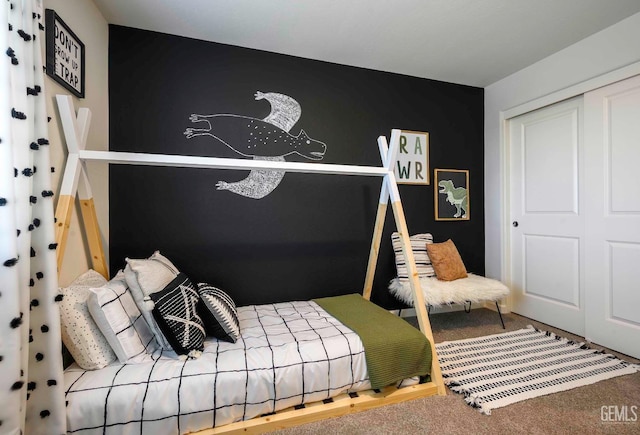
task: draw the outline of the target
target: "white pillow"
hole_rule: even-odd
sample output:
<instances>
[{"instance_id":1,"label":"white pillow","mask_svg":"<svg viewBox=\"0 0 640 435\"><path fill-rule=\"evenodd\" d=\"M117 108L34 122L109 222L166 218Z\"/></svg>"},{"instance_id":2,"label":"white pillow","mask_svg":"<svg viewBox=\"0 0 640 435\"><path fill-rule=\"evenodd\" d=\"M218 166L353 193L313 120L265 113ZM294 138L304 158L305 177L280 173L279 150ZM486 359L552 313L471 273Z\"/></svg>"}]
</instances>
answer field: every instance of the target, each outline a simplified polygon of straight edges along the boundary
<instances>
[{"instance_id":1,"label":"white pillow","mask_svg":"<svg viewBox=\"0 0 640 435\"><path fill-rule=\"evenodd\" d=\"M121 270L113 279L103 286L90 289L91 293L87 302L87 306L94 320L109 343L121 363L130 362L136 362L147 354L152 353L158 348L154 335L135 303L127 287L123 272Z\"/></svg>"},{"instance_id":2,"label":"white pillow","mask_svg":"<svg viewBox=\"0 0 640 435\"><path fill-rule=\"evenodd\" d=\"M89 370L98 369L106 366L117 359L108 342L90 315L86 302L90 294L89 288L103 285L108 282L104 277L94 270L89 270L75 279L69 286L60 289L63 298L59 305L60 311L62 340L78 365L83 368Z\"/></svg>"},{"instance_id":3,"label":"white pillow","mask_svg":"<svg viewBox=\"0 0 640 435\"><path fill-rule=\"evenodd\" d=\"M155 251L148 259L134 259L126 258L127 265L124 270L125 279L135 302L151 329L157 341L164 350L172 350L171 346L164 336L161 330L158 326L152 314L154 304L149 295L165 288L179 273L178 269L165 257L161 255L159 251Z\"/></svg>"},{"instance_id":4,"label":"white pillow","mask_svg":"<svg viewBox=\"0 0 640 435\"><path fill-rule=\"evenodd\" d=\"M429 233L421 233L410 236L410 241L419 278L432 277L437 276L427 252L426 244L433 243L433 236ZM392 232L392 244L394 251L398 279L402 282L409 282L408 270L402 249L399 232Z\"/></svg>"}]
</instances>

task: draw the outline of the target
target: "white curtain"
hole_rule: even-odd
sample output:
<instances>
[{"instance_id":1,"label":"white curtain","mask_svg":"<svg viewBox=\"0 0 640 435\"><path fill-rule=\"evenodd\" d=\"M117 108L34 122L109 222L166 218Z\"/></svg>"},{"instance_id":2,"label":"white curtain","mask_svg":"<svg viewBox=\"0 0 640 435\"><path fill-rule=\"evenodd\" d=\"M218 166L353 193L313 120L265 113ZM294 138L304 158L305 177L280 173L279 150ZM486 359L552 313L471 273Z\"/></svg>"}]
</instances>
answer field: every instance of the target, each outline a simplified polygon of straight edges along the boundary
<instances>
[{"instance_id":1,"label":"white curtain","mask_svg":"<svg viewBox=\"0 0 640 435\"><path fill-rule=\"evenodd\" d=\"M62 369L58 291L55 248L53 198L44 88L44 78L40 39L45 37L43 26L44 19L41 0L0 0L0 133L0 434L60 434L66 432L65 402Z\"/></svg>"}]
</instances>

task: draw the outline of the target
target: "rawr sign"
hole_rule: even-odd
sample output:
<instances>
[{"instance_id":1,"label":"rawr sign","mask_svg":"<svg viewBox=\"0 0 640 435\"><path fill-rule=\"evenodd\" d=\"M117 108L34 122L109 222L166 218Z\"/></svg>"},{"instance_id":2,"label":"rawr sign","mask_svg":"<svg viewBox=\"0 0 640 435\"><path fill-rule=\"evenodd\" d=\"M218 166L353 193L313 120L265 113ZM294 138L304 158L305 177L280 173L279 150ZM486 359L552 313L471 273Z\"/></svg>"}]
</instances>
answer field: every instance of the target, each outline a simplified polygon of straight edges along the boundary
<instances>
[{"instance_id":1,"label":"rawr sign","mask_svg":"<svg viewBox=\"0 0 640 435\"><path fill-rule=\"evenodd\" d=\"M47 9L45 13L46 41L46 73L78 97L84 98L85 89L84 78L84 64L85 50L84 45L75 34L53 10Z\"/></svg>"},{"instance_id":2,"label":"rawr sign","mask_svg":"<svg viewBox=\"0 0 640 435\"><path fill-rule=\"evenodd\" d=\"M429 175L429 161L428 157L429 145L429 134L425 132L408 131L402 130L398 138L399 142L394 171L398 184L422 184L426 185L430 184Z\"/></svg>"}]
</instances>

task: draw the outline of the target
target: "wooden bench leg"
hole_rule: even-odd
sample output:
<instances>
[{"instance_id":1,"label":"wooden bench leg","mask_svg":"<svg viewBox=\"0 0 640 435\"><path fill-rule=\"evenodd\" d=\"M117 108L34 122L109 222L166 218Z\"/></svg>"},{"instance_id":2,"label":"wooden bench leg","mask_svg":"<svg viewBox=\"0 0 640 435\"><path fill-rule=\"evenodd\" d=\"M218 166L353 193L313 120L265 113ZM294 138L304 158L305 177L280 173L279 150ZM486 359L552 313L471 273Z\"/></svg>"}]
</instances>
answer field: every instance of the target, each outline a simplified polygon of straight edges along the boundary
<instances>
[{"instance_id":1,"label":"wooden bench leg","mask_svg":"<svg viewBox=\"0 0 640 435\"><path fill-rule=\"evenodd\" d=\"M500 317L500 319L503 329L506 329L505 326L502 316L498 301L496 301L496 307Z\"/></svg>"},{"instance_id":2,"label":"wooden bench leg","mask_svg":"<svg viewBox=\"0 0 640 435\"><path fill-rule=\"evenodd\" d=\"M498 312L503 329L506 329L501 312L498 301L495 301L497 310ZM466 313L470 313L472 304L471 301L466 301L463 305L464 309ZM468 307L467 309L467 305L468 303Z\"/></svg>"}]
</instances>

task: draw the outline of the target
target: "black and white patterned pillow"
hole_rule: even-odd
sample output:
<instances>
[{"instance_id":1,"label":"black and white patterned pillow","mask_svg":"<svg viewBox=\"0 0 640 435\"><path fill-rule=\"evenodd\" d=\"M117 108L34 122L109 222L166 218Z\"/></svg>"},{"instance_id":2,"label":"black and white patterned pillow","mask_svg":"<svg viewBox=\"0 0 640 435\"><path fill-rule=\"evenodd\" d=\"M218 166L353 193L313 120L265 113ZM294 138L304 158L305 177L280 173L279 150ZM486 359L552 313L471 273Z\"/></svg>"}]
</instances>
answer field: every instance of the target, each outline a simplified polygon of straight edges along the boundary
<instances>
[{"instance_id":1,"label":"black and white patterned pillow","mask_svg":"<svg viewBox=\"0 0 640 435\"><path fill-rule=\"evenodd\" d=\"M232 298L223 291L206 283L198 283L198 292L200 296L200 301L198 307L199 312L204 322L207 333L207 335L215 337L221 340L227 341L235 343L240 335L240 329L236 306Z\"/></svg>"},{"instance_id":2,"label":"black and white patterned pillow","mask_svg":"<svg viewBox=\"0 0 640 435\"><path fill-rule=\"evenodd\" d=\"M429 233L421 233L410 236L410 240L412 249L419 278L430 277L436 276L433 266L427 252L426 244L433 243L433 236ZM403 282L409 281L408 270L402 249L399 232L392 232L392 244L395 255L395 259L398 279Z\"/></svg>"},{"instance_id":3,"label":"black and white patterned pillow","mask_svg":"<svg viewBox=\"0 0 640 435\"><path fill-rule=\"evenodd\" d=\"M188 354L192 351L203 351L203 345L206 335L203 322L197 312L197 306L199 299L198 292L192 282L184 273L181 273L163 289L149 295L154 302L153 315L158 325L175 352L179 354Z\"/></svg>"},{"instance_id":4,"label":"black and white patterned pillow","mask_svg":"<svg viewBox=\"0 0 640 435\"><path fill-rule=\"evenodd\" d=\"M87 306L91 315L113 350L121 363L134 362L148 354L152 354L158 347L156 340L146 321L138 309L128 288L122 270L113 279L103 286L90 289L91 293L87 301Z\"/></svg>"}]
</instances>

